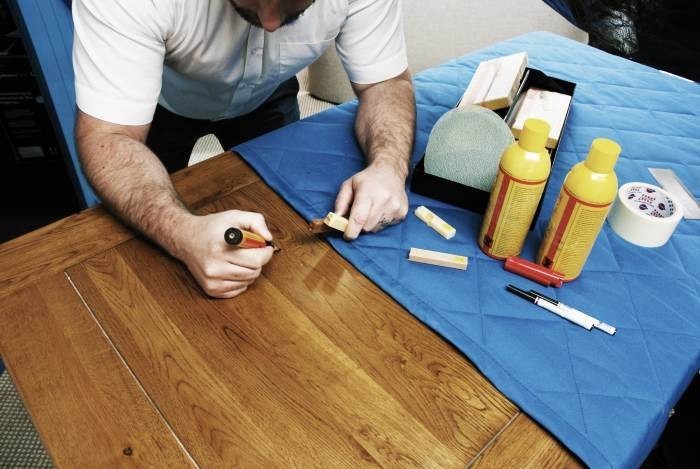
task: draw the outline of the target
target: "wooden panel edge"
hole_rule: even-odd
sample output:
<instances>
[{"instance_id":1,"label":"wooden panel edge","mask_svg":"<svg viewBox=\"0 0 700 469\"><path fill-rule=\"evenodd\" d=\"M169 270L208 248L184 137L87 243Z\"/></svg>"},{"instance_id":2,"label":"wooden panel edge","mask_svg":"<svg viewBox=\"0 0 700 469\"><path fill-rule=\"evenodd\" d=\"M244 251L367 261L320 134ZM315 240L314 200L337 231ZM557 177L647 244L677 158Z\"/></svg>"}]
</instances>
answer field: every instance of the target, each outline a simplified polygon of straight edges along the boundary
<instances>
[{"instance_id":1,"label":"wooden panel edge","mask_svg":"<svg viewBox=\"0 0 700 469\"><path fill-rule=\"evenodd\" d=\"M57 467L134 465L151 466L166 462L170 465L196 467L196 463L104 333L68 277L62 272L44 278L41 285L24 289L0 304L0 349L8 371L44 446Z\"/></svg>"},{"instance_id":2,"label":"wooden panel edge","mask_svg":"<svg viewBox=\"0 0 700 469\"><path fill-rule=\"evenodd\" d=\"M520 412L517 416L508 423L495 437L466 467L471 468L512 467L532 468L547 467L556 467L577 468L584 467L583 463L554 437L524 413Z\"/></svg>"},{"instance_id":3,"label":"wooden panel edge","mask_svg":"<svg viewBox=\"0 0 700 469\"><path fill-rule=\"evenodd\" d=\"M82 211L9 241L0 244L0 299L4 298L44 276L57 273L135 237L134 232L109 213L102 204ZM173 174L173 183L187 205L196 210L228 194L260 180L251 168L235 153L226 152Z\"/></svg>"}]
</instances>

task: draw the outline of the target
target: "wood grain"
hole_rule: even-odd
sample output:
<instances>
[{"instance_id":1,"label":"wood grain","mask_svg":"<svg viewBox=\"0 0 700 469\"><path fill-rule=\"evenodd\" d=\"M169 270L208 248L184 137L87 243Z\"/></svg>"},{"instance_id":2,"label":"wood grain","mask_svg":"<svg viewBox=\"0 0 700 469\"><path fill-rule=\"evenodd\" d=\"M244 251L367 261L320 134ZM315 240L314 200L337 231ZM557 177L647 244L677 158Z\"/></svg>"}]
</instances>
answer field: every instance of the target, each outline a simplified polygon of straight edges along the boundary
<instances>
[{"instance_id":1,"label":"wood grain","mask_svg":"<svg viewBox=\"0 0 700 469\"><path fill-rule=\"evenodd\" d=\"M366 462L389 466L407 463L419 467L459 467L464 462L427 429L418 420L313 325L304 313L289 303L270 282L262 278L246 296L230 301L207 300L183 273L175 274L162 256L143 243L133 241L71 270L71 275L95 313L145 387L198 462L206 466L232 462L257 466L304 466L316 462L322 465L339 464L349 468Z\"/></svg>"},{"instance_id":2,"label":"wood grain","mask_svg":"<svg viewBox=\"0 0 700 469\"><path fill-rule=\"evenodd\" d=\"M297 307L302 311L353 360L364 365L376 380L407 408L412 408L424 424L459 453L466 462L509 421L517 409L506 399L457 351L432 332L389 297L325 243L309 233L304 220L293 212L285 209L276 195L262 183L256 183L217 202L212 209L216 211L235 206L248 210L256 208L264 214L278 243L284 247L282 254L275 257L263 274Z\"/></svg>"},{"instance_id":3,"label":"wood grain","mask_svg":"<svg viewBox=\"0 0 700 469\"><path fill-rule=\"evenodd\" d=\"M479 456L469 467L478 468L496 468L513 467L537 469L542 468L576 468L585 467L582 463L555 439L527 416L521 412L504 430Z\"/></svg>"},{"instance_id":4,"label":"wood grain","mask_svg":"<svg viewBox=\"0 0 700 469\"><path fill-rule=\"evenodd\" d=\"M177 172L172 175L173 183L185 204L192 209L196 210L230 193L238 190L252 183L260 180L257 174L236 154L228 152L219 155Z\"/></svg>"},{"instance_id":5,"label":"wood grain","mask_svg":"<svg viewBox=\"0 0 700 469\"><path fill-rule=\"evenodd\" d=\"M90 307L147 390L199 463L217 465L246 456L245 463L260 465L307 465L313 461L353 466L364 463L426 467L462 467L517 411L462 356L425 328L319 239L310 236L305 222L286 207L263 183L254 183L205 208L210 211L257 208L267 215L277 242L284 246L249 293L230 301L207 300L181 266L144 243L133 239L68 271ZM245 442L254 442L255 451L244 450ZM216 441L206 435L221 435Z\"/></svg>"},{"instance_id":6,"label":"wood grain","mask_svg":"<svg viewBox=\"0 0 700 469\"><path fill-rule=\"evenodd\" d=\"M198 464L202 466L296 467L463 467L468 463L487 467L522 464L567 466L578 461L504 397L458 352L408 313L315 235L309 233L308 226L237 157L225 154L174 175L176 186L192 209L204 214L233 208L263 212L282 252L275 255L259 280L244 295L232 300L207 299L183 266L152 245L135 237L101 208L92 209L0 246L0 309L0 347L48 449L59 465L105 466L134 464L140 466ZM135 451L127 460L120 452L126 444Z\"/></svg>"},{"instance_id":7,"label":"wood grain","mask_svg":"<svg viewBox=\"0 0 700 469\"><path fill-rule=\"evenodd\" d=\"M8 296L24 286L31 284L43 275L54 274L132 238L135 234L116 219L102 206L97 206L61 220L35 231L0 245L0 299ZM187 205L195 210L226 194L259 180L258 176L237 156L227 152L174 174L173 179L176 188Z\"/></svg>"},{"instance_id":8,"label":"wood grain","mask_svg":"<svg viewBox=\"0 0 700 469\"><path fill-rule=\"evenodd\" d=\"M75 264L124 241L132 237L132 233L115 219L103 207L97 207L58 221L30 233L0 245L0 301L22 288L34 283L41 277L61 272L67 266Z\"/></svg>"},{"instance_id":9,"label":"wood grain","mask_svg":"<svg viewBox=\"0 0 700 469\"><path fill-rule=\"evenodd\" d=\"M61 273L44 277L41 284L23 289L11 298L3 300L0 309L0 350L20 395L30 403L28 409L35 425L56 466L61 467L151 467L158 466L183 467L192 466L191 459L181 446L107 340L65 276Z\"/></svg>"}]
</instances>

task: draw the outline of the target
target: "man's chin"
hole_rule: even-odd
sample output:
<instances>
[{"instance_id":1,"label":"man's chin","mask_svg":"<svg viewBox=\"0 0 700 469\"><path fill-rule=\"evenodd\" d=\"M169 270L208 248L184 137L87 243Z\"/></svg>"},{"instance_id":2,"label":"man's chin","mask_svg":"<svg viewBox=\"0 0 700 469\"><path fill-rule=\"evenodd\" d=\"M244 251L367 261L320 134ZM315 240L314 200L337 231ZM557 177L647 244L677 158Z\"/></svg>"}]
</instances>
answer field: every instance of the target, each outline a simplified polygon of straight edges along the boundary
<instances>
[{"instance_id":1,"label":"man's chin","mask_svg":"<svg viewBox=\"0 0 700 469\"><path fill-rule=\"evenodd\" d=\"M229 0L232 6L239 15L239 16L252 25L259 28L263 28L262 27L256 14L251 10L238 6L233 0Z\"/></svg>"},{"instance_id":2,"label":"man's chin","mask_svg":"<svg viewBox=\"0 0 700 469\"><path fill-rule=\"evenodd\" d=\"M229 0L232 6L239 15L242 18L250 24L259 28L263 28L256 13L249 9L241 7L236 4L234 0ZM314 0L303 10L296 12L290 16L285 19L281 26L282 27L292 24L297 21L308 8L316 2Z\"/></svg>"}]
</instances>

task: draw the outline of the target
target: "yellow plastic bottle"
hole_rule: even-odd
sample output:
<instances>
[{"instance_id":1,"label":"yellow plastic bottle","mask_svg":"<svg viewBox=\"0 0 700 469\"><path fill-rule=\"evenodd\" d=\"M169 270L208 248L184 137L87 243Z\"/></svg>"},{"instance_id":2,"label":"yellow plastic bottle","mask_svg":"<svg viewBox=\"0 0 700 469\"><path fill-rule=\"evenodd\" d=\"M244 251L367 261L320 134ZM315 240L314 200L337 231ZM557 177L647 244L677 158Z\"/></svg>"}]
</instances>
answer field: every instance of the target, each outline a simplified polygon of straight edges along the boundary
<instances>
[{"instance_id":1,"label":"yellow plastic bottle","mask_svg":"<svg viewBox=\"0 0 700 469\"><path fill-rule=\"evenodd\" d=\"M551 167L550 155L545 147L550 129L549 124L544 120L532 118L525 121L519 140L506 149L501 158L497 175L490 197L478 240L479 245L483 252L492 257L502 259L519 254L521 250L544 189Z\"/></svg>"},{"instance_id":2,"label":"yellow plastic bottle","mask_svg":"<svg viewBox=\"0 0 700 469\"><path fill-rule=\"evenodd\" d=\"M618 187L617 177L613 169L621 150L617 143L609 139L599 138L593 141L586 160L575 165L567 175L557 201L537 256L537 262L564 275L564 281L571 281L579 276L614 200L616 196Z\"/></svg>"}]
</instances>

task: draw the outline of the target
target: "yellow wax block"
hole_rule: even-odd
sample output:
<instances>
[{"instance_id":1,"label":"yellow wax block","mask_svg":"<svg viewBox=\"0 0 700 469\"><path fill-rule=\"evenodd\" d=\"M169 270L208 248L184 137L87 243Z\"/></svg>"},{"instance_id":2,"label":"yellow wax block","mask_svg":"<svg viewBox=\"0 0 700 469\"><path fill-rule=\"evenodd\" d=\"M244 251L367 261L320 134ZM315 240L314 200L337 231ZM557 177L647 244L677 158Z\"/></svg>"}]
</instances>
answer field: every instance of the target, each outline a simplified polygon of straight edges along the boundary
<instances>
[{"instance_id":1,"label":"yellow wax block","mask_svg":"<svg viewBox=\"0 0 700 469\"><path fill-rule=\"evenodd\" d=\"M424 206L420 206L414 211L415 215L440 234L447 239L454 237L457 230Z\"/></svg>"},{"instance_id":2,"label":"yellow wax block","mask_svg":"<svg viewBox=\"0 0 700 469\"><path fill-rule=\"evenodd\" d=\"M328 226L337 230L344 232L347 227L348 223L347 219L334 213L335 212L329 212L325 218L324 223Z\"/></svg>"},{"instance_id":3,"label":"yellow wax block","mask_svg":"<svg viewBox=\"0 0 700 469\"><path fill-rule=\"evenodd\" d=\"M466 270L468 263L468 257L454 254L415 248L411 248L409 254L409 259L410 261L457 269Z\"/></svg>"}]
</instances>

